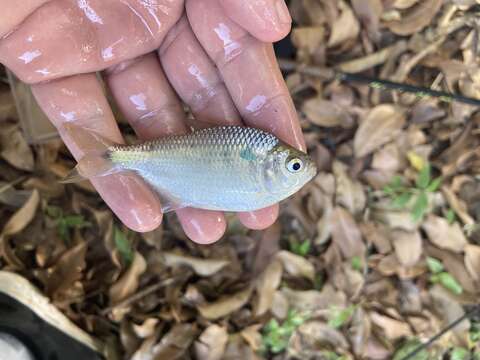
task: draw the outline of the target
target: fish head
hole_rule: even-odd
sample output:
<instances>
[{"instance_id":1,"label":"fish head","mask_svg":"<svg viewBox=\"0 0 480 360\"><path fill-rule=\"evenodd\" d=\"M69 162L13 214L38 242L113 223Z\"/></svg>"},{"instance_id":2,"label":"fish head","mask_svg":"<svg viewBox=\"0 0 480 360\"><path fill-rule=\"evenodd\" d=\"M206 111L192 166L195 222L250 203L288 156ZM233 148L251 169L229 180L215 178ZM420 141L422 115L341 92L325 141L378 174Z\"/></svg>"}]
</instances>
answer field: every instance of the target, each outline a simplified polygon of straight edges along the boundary
<instances>
[{"instance_id":1,"label":"fish head","mask_svg":"<svg viewBox=\"0 0 480 360\"><path fill-rule=\"evenodd\" d=\"M317 175L317 168L315 163L309 155L284 143L279 142L268 154L264 175L266 187L270 193L278 194L282 193L288 196L296 192Z\"/></svg>"}]
</instances>

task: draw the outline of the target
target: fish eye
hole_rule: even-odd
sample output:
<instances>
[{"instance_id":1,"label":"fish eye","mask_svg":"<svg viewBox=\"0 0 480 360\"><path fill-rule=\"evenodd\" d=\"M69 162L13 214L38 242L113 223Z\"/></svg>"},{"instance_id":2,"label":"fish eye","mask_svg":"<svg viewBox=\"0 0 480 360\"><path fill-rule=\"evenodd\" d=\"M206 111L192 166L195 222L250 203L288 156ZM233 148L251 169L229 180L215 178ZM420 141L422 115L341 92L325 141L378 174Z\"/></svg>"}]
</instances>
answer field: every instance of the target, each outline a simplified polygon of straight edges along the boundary
<instances>
[{"instance_id":1,"label":"fish eye","mask_svg":"<svg viewBox=\"0 0 480 360\"><path fill-rule=\"evenodd\" d=\"M294 159L289 160L287 164L287 170L293 173L296 173L302 170L303 168L303 162L301 159L297 158L292 158Z\"/></svg>"}]
</instances>

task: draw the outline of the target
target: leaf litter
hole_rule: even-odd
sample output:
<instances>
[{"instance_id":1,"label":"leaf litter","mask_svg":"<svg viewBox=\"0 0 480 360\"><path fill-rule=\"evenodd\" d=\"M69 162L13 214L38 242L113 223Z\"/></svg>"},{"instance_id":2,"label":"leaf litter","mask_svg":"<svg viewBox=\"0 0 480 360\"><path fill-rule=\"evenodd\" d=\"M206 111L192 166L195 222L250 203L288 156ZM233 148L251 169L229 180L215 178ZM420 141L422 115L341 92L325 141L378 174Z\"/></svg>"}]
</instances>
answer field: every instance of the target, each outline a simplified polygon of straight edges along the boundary
<instances>
[{"instance_id":1,"label":"leaf litter","mask_svg":"<svg viewBox=\"0 0 480 360\"><path fill-rule=\"evenodd\" d=\"M295 24L292 34L295 67L282 67L297 108L308 146L321 170L315 179L282 206L279 220L269 230L245 230L234 217L229 217L229 231L219 243L205 247L188 242L176 219L169 215L160 229L148 234L127 233L87 183L63 187L53 185L71 168L72 158L57 139L34 147L24 141L7 85L0 85L0 270L18 271L39 286L40 290L77 325L114 348L112 352L125 359L379 359L401 360L479 303L480 288L480 151L480 123L475 107L422 93L412 94L398 90L386 91L377 83L349 83L328 75L335 69L473 97L479 95L478 26L474 20L478 5L476 1L360 0L345 1L307 0L289 2ZM480 320L466 319L417 353L412 359L480 357ZM124 132L132 131L121 123Z\"/></svg>"}]
</instances>

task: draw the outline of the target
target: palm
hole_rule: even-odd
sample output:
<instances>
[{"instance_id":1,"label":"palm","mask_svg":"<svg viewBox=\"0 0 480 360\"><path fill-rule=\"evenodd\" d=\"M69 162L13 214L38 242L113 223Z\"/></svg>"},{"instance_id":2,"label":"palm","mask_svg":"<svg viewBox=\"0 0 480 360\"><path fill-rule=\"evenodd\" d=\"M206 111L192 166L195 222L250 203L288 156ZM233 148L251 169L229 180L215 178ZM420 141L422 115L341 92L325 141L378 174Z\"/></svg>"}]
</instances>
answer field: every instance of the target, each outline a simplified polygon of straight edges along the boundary
<instances>
[{"instance_id":1,"label":"palm","mask_svg":"<svg viewBox=\"0 0 480 360\"><path fill-rule=\"evenodd\" d=\"M102 70L117 103L140 138L147 139L187 131L186 121L180 99L190 107L195 117L193 125L199 127L220 124L245 124L266 129L295 146L303 148L303 141L293 105L276 63L271 44L259 41L272 41L282 38L290 28L289 20L273 0L260 4L256 2L223 0L176 0L27 0L21 8L15 4L4 12L10 16L0 23L0 37L8 34L0 43L0 60L23 80L33 84L33 90L41 106L59 130L66 144L77 159L98 146L90 140L62 133L62 124L73 121L114 141L121 142L122 137L94 73ZM137 231L149 231L158 226L162 218L158 201L149 188L139 178L122 174L92 180L102 197L126 225ZM186 233L194 240L205 243L217 240L225 230L224 214L185 208L177 212ZM238 216L250 228L264 228L275 220L279 208L274 207L257 212Z\"/></svg>"}]
</instances>

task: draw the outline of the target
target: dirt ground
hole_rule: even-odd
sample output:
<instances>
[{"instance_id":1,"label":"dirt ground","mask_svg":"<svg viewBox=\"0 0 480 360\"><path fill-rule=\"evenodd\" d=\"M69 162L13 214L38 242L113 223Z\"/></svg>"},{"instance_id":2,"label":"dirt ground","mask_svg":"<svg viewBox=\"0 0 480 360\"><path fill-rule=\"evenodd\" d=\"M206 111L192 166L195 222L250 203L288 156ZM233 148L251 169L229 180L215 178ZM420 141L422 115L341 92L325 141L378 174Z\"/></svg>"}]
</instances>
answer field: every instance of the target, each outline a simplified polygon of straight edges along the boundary
<instances>
[{"instance_id":1,"label":"dirt ground","mask_svg":"<svg viewBox=\"0 0 480 360\"><path fill-rule=\"evenodd\" d=\"M350 0L293 0L290 5L295 24L291 37L295 49L291 58L284 50L278 55L302 123L309 149L320 170L318 176L295 196L282 204L280 220L267 231L247 231L234 216L229 217L228 232L218 244L198 247L187 239L174 215L168 215L161 229L142 235L125 230L88 183L65 186L57 182L75 163L58 138L40 145L29 145L24 139L6 77L2 69L0 88L0 269L17 272L32 281L67 316L86 331L107 344L111 359L356 359L401 359L479 304L480 286L480 146L480 119L477 106L422 91L387 90L376 80L369 84L345 81L339 74L352 73L480 99L479 28L480 3L473 0ZM418 352L410 359L480 359L480 315L469 317ZM133 134L121 118L124 131Z\"/></svg>"}]
</instances>

